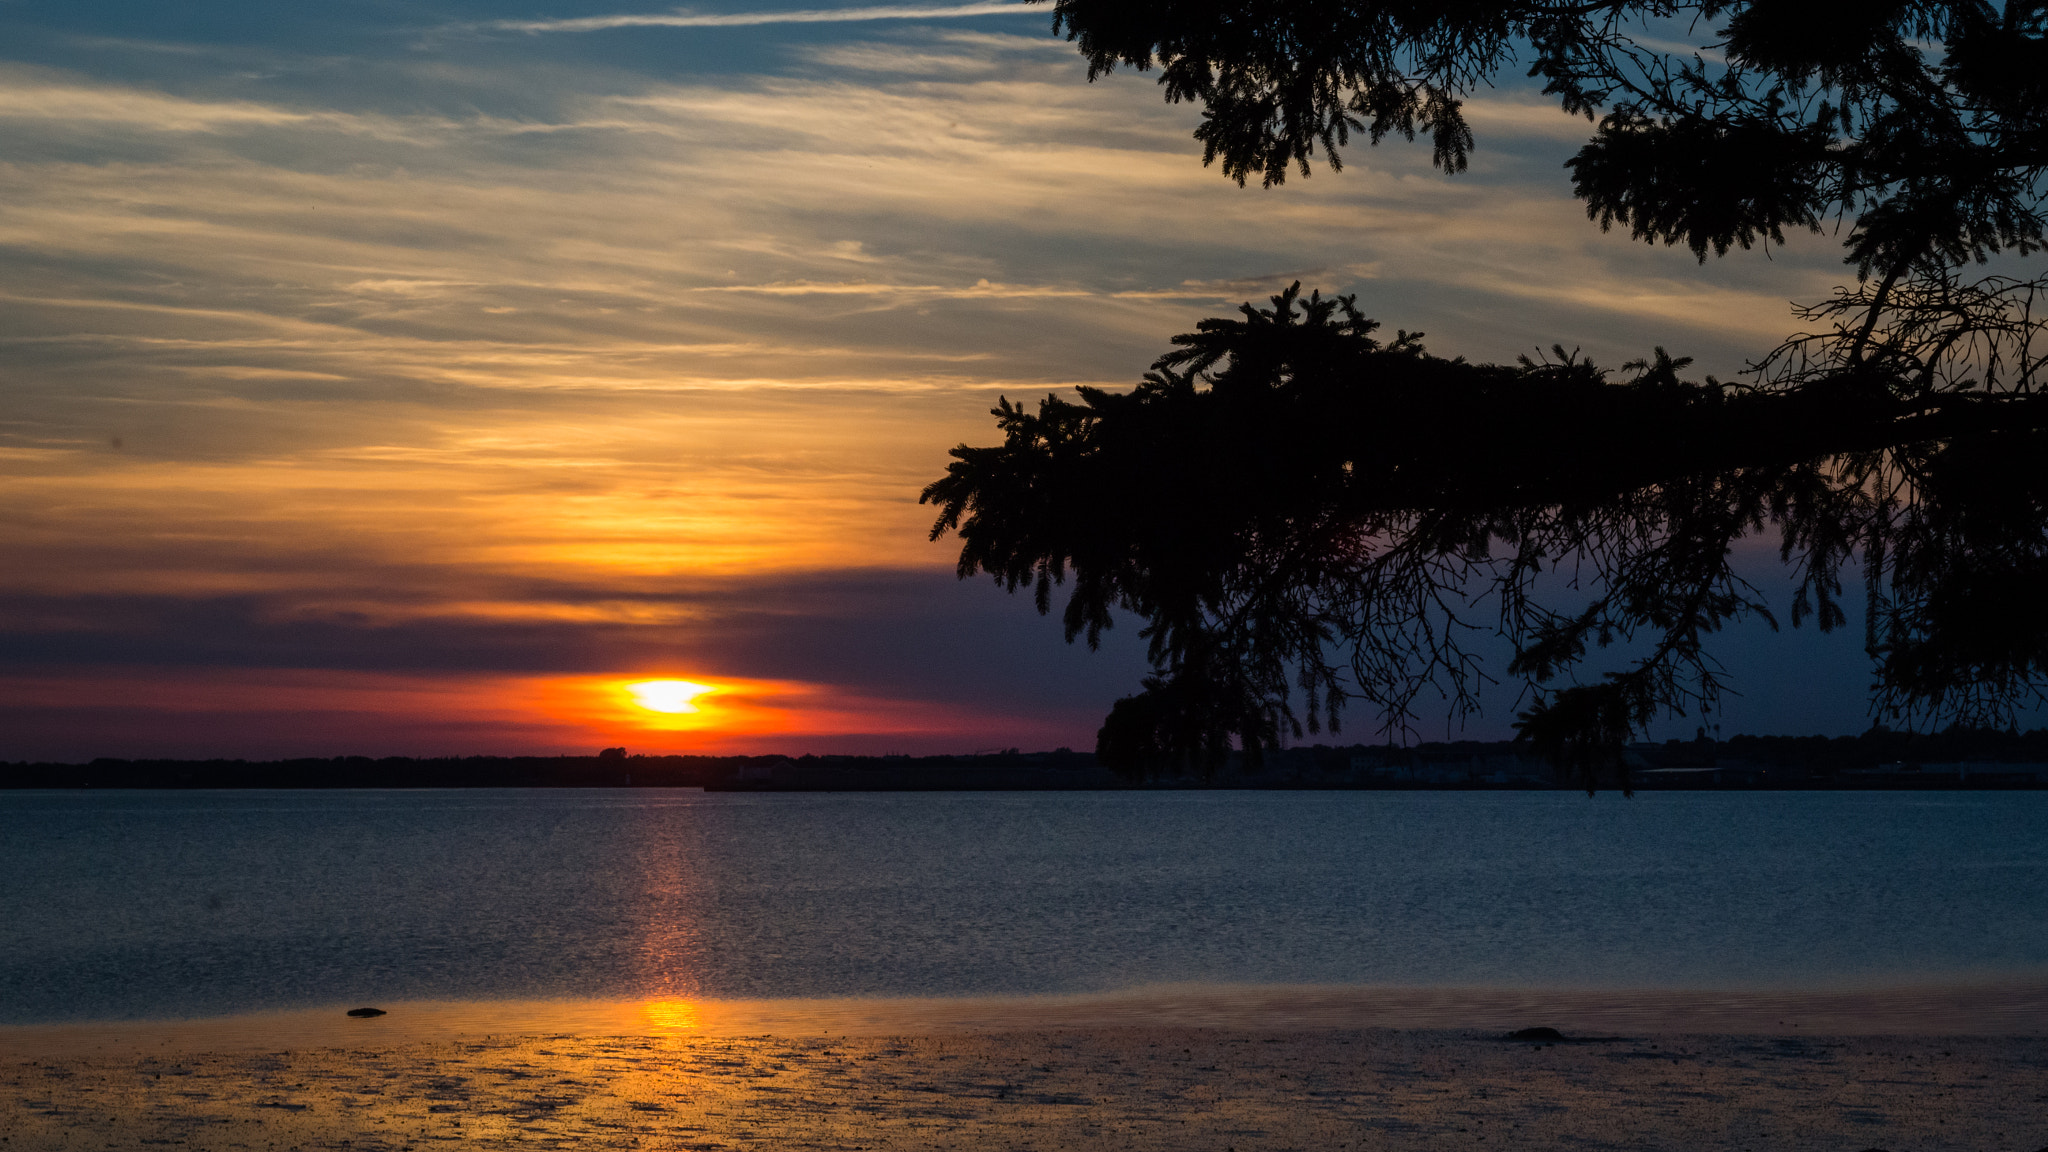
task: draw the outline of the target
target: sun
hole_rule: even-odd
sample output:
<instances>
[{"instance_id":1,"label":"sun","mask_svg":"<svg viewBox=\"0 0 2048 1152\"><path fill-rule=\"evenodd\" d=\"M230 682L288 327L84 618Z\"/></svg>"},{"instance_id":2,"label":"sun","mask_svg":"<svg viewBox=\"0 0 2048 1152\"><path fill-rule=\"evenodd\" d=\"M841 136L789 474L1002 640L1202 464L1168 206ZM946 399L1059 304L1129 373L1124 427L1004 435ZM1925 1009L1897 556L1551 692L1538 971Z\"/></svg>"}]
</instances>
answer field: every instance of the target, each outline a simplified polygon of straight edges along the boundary
<instances>
[{"instance_id":1,"label":"sun","mask_svg":"<svg viewBox=\"0 0 2048 1152\"><path fill-rule=\"evenodd\" d=\"M624 686L637 705L645 710L669 714L695 713L699 711L694 701L700 696L714 690L713 686L684 680L661 679L630 683Z\"/></svg>"}]
</instances>

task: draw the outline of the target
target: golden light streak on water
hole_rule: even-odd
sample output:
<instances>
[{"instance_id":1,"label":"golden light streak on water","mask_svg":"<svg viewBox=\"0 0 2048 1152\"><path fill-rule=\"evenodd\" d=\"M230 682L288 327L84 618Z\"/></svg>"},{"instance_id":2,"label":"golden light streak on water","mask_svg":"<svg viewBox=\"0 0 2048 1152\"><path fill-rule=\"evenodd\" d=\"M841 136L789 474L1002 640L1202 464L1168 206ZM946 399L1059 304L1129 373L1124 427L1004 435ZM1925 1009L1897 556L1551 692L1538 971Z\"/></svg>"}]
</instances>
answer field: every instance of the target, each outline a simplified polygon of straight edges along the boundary
<instances>
[{"instance_id":1,"label":"golden light streak on water","mask_svg":"<svg viewBox=\"0 0 2048 1152\"><path fill-rule=\"evenodd\" d=\"M647 1001L641 1008L641 1016L647 1028L659 1033L698 1029L700 1025L698 1007L691 1002L674 1000Z\"/></svg>"}]
</instances>

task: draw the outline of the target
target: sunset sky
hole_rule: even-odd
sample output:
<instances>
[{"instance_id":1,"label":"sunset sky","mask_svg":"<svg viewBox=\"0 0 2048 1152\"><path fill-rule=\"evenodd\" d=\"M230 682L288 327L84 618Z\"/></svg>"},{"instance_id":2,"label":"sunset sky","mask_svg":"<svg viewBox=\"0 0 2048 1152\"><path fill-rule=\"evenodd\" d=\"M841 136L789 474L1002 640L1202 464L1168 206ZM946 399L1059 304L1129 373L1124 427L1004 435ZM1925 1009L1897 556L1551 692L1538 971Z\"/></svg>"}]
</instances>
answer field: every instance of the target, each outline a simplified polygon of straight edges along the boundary
<instances>
[{"instance_id":1,"label":"sunset sky","mask_svg":"<svg viewBox=\"0 0 2048 1152\"><path fill-rule=\"evenodd\" d=\"M0 758L634 751L929 752L1091 746L1103 712L1144 673L1133 621L1092 655L1020 599L952 576L953 545L925 540L932 513L915 502L956 443L992 440L992 403L1084 383L1128 387L1177 332L1292 282L1351 293L1390 327L1425 330L1433 352L1494 361L1562 341L1612 365L1664 346L1726 376L1789 330L1788 299L1820 299L1844 274L1832 236L1713 262L1600 234L1559 168L1588 129L1512 83L1470 104L1480 146L1465 176L1434 173L1426 148L1393 142L1278 189L1240 188L1201 163L1194 108L1164 105L1151 77L1124 73L1093 84L1041 5L814 7L742 2L680 10L596 0L272 3L8 0L0 10ZM1826 637L1741 632L1721 650L1740 686L1723 731L1852 733L1867 725L1860 629ZM707 686L681 711L649 710L627 685L662 678ZM1462 734L1499 739L1513 717L1506 698Z\"/></svg>"}]
</instances>

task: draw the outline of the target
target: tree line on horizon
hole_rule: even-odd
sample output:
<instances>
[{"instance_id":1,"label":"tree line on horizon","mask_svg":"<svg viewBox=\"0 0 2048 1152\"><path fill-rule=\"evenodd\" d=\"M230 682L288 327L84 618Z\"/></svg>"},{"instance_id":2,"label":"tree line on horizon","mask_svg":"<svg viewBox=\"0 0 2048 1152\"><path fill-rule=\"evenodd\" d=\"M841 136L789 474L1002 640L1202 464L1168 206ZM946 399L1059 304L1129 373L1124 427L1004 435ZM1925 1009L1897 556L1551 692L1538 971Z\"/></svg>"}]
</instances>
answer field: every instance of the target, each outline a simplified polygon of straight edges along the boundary
<instances>
[{"instance_id":1,"label":"tree line on horizon","mask_svg":"<svg viewBox=\"0 0 2048 1152\"><path fill-rule=\"evenodd\" d=\"M203 760L98 758L86 763L0 762L0 789L147 788L638 787L703 787L732 779L744 769L779 766L873 772L977 771L1028 769L1070 773L1106 768L1129 783L1142 785L1159 777L1140 763L1104 764L1095 754L1062 750L927 755L654 755L377 757L357 756ZM1880 725L1855 736L1738 735L1724 739L1671 740L1652 748L1661 762L1710 765L1725 760L1791 768L1825 776L1844 769L1959 762L2048 764L2048 728L2021 731L1952 726L1936 733L1895 730ZM1278 750L1269 758L1298 765L1304 758L1320 772L1349 768L1354 757L1470 754L1496 756L1522 750L1512 741L1431 741L1402 746L1380 744L1308 745ZM1255 777L1268 765L1238 760L1238 767Z\"/></svg>"}]
</instances>

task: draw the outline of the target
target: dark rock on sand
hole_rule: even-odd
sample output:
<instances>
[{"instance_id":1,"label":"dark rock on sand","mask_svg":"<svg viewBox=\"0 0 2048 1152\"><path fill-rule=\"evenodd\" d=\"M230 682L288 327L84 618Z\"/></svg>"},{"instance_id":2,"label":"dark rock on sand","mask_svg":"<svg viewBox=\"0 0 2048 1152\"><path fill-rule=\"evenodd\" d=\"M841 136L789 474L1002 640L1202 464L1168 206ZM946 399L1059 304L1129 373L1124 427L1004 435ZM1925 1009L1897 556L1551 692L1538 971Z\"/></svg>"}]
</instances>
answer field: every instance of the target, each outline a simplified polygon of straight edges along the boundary
<instances>
[{"instance_id":1,"label":"dark rock on sand","mask_svg":"<svg viewBox=\"0 0 2048 1152\"><path fill-rule=\"evenodd\" d=\"M1558 1030L1548 1027L1530 1027L1509 1033L1503 1038L1512 1041L1543 1041L1556 1042L1566 1039Z\"/></svg>"},{"instance_id":2,"label":"dark rock on sand","mask_svg":"<svg viewBox=\"0 0 2048 1152\"><path fill-rule=\"evenodd\" d=\"M346 1011L347 1015L353 1017L375 1017L387 1014L384 1010L372 1007L362 1007Z\"/></svg>"}]
</instances>

